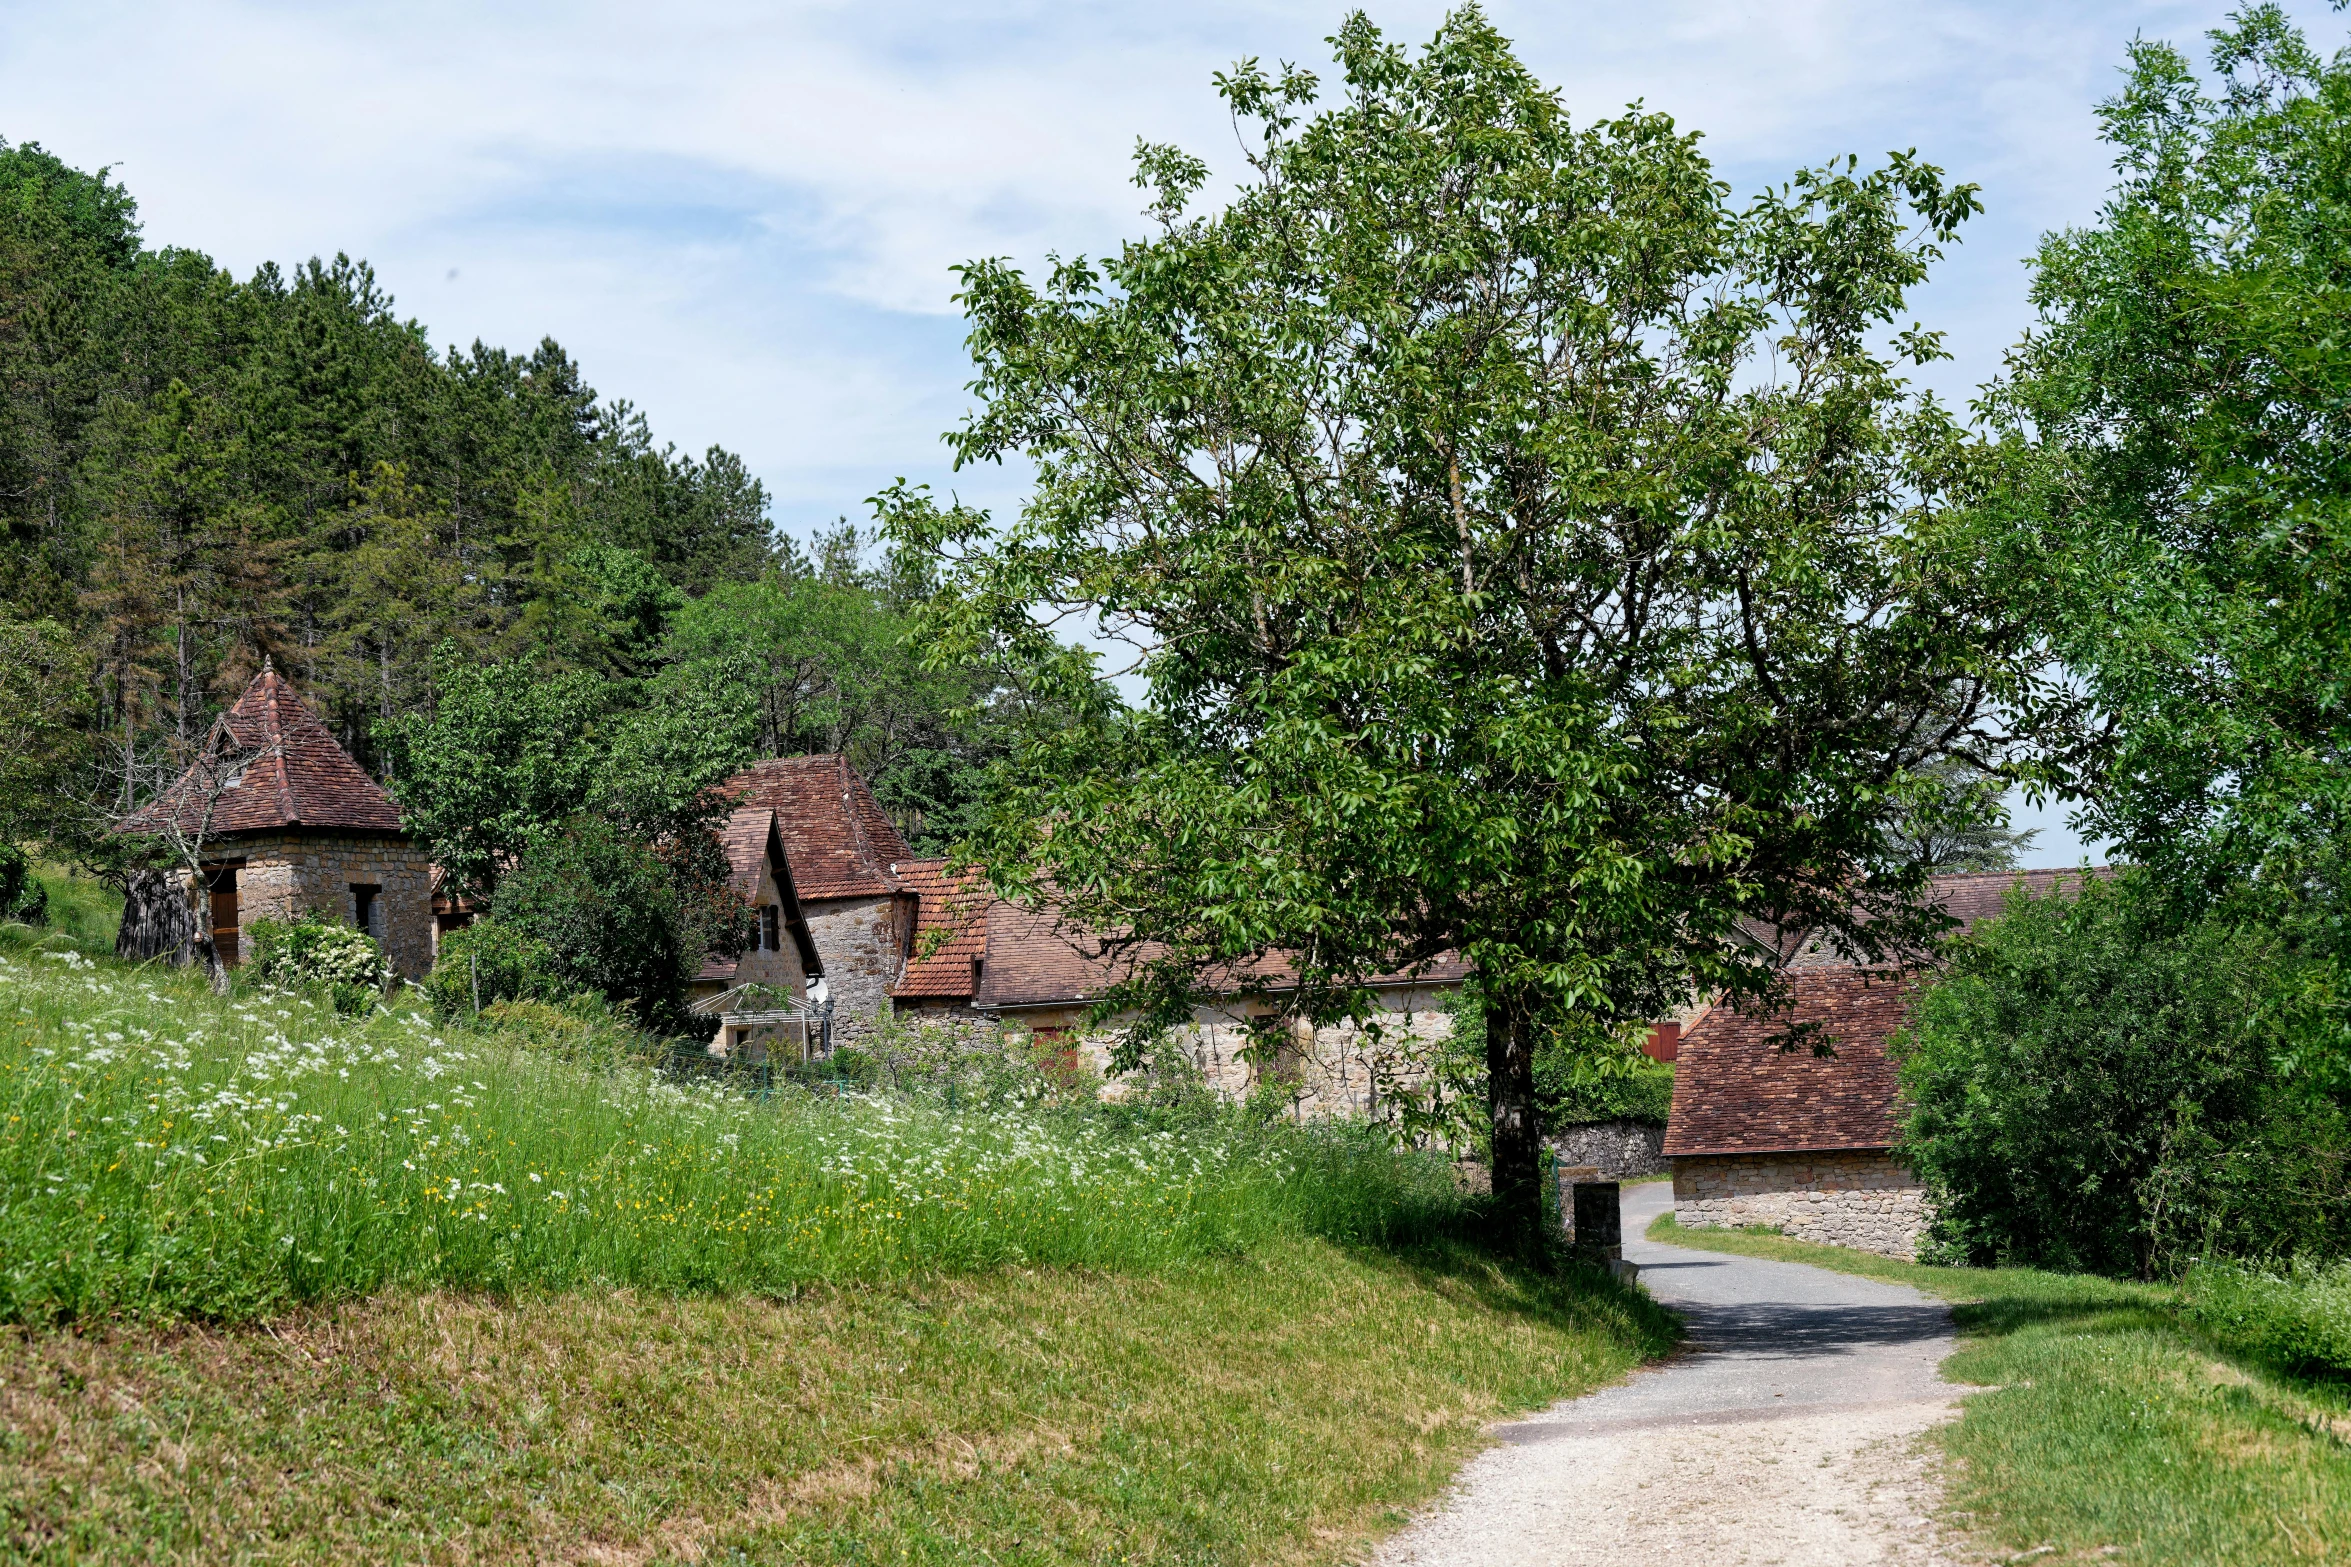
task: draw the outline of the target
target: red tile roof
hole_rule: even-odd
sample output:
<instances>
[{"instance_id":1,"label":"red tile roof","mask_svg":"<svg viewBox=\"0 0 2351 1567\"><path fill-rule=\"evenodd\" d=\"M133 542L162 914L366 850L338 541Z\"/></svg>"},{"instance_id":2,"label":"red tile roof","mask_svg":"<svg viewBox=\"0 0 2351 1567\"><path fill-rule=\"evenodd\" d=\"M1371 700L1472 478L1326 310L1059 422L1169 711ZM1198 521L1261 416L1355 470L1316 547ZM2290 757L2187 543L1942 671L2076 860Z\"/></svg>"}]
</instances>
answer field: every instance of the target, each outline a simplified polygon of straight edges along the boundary
<instances>
[{"instance_id":1,"label":"red tile roof","mask_svg":"<svg viewBox=\"0 0 2351 1567\"><path fill-rule=\"evenodd\" d=\"M890 867L913 856L865 783L843 756L833 754L766 760L731 779L726 787L745 805L765 806L775 812L801 900L806 901L891 894L902 889Z\"/></svg>"},{"instance_id":2,"label":"red tile roof","mask_svg":"<svg viewBox=\"0 0 2351 1567\"><path fill-rule=\"evenodd\" d=\"M403 830L395 804L343 749L287 682L267 664L213 731L212 742L227 751L265 752L217 796L207 836L229 836L297 828L394 835ZM197 767L191 767L159 801L123 822L124 831L153 831L175 816L185 831L202 822L204 783Z\"/></svg>"},{"instance_id":3,"label":"red tile roof","mask_svg":"<svg viewBox=\"0 0 2351 1567\"><path fill-rule=\"evenodd\" d=\"M1951 873L1931 878L1923 901L1929 906L1942 909L1959 923L1944 934L1946 940L1965 933L1978 923L2003 913L2009 888L2022 883L2028 897L2039 898L2061 888L2078 885L2084 873L2079 867L1970 873ZM1817 940L1787 960L1789 969L1846 966L1851 960ZM1759 924L1752 927L1759 940L1769 944L1771 927ZM2091 867L2086 874L2104 879L2115 874L2109 867Z\"/></svg>"},{"instance_id":4,"label":"red tile roof","mask_svg":"<svg viewBox=\"0 0 2351 1567\"><path fill-rule=\"evenodd\" d=\"M1883 1149L1892 1146L1900 1114L1895 1069L1885 1056L1885 1043L1902 1024L1919 980L1875 976L1815 947L1789 961L1793 1009L1767 1017L1718 1006L1682 1034L1665 1150L1668 1155ZM1954 937L2003 912L2010 889L2020 884L2031 898L2078 887L2083 871L2061 869L1954 874L1933 878L1926 899L1958 920ZM1807 1041L1784 1053L1774 1041L1794 1024L1820 1023L1835 1044L1833 1057L1816 1057ZM2114 873L2100 866L2087 874L2104 877Z\"/></svg>"},{"instance_id":5,"label":"red tile roof","mask_svg":"<svg viewBox=\"0 0 2351 1567\"><path fill-rule=\"evenodd\" d=\"M998 901L986 912L985 961L974 1005L984 1009L1091 1003L1164 950L1153 943L1110 955L1098 933L1064 921L1056 909L1025 909ZM1204 986L1213 993L1237 990L1244 978L1256 978L1278 989L1294 981L1294 967L1277 953L1244 967L1204 975ZM1412 972L1387 973L1371 979L1373 986L1460 983L1469 967L1457 954L1445 953Z\"/></svg>"},{"instance_id":6,"label":"red tile roof","mask_svg":"<svg viewBox=\"0 0 2351 1567\"><path fill-rule=\"evenodd\" d=\"M1792 1008L1771 1016L1725 1007L1716 1007L1682 1036L1664 1153L1670 1155L1885 1149L1894 1143L1899 1115L1896 1070L1885 1054L1885 1042L1904 1020L1914 984L1844 967L1809 969L1791 973ZM1815 1056L1807 1040L1784 1052L1777 1041L1792 1025L1821 1024L1836 1053L1829 1058Z\"/></svg>"},{"instance_id":7,"label":"red tile roof","mask_svg":"<svg viewBox=\"0 0 2351 1567\"><path fill-rule=\"evenodd\" d=\"M975 990L975 965L985 958L993 898L976 872L950 876L946 859L899 862L891 868L903 887L918 898L918 918L914 952L892 994L896 998L969 998Z\"/></svg>"},{"instance_id":8,"label":"red tile roof","mask_svg":"<svg viewBox=\"0 0 2351 1567\"><path fill-rule=\"evenodd\" d=\"M801 907L775 811L763 805L747 805L734 810L717 833L730 865L729 885L747 900L756 898L763 869L772 864L781 899L783 927L792 933L808 979L822 977L823 969ZM732 981L738 966L736 960L711 957L694 977L699 981Z\"/></svg>"}]
</instances>

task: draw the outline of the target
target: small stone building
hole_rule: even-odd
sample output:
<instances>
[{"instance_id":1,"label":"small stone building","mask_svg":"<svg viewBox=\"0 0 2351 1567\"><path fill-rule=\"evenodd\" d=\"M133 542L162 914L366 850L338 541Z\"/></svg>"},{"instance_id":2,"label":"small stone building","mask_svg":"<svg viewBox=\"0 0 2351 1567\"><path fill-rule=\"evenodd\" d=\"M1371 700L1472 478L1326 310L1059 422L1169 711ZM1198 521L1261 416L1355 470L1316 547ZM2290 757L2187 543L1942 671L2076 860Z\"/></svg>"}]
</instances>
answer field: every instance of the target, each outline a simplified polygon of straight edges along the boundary
<instances>
[{"instance_id":1,"label":"small stone building","mask_svg":"<svg viewBox=\"0 0 2351 1567\"><path fill-rule=\"evenodd\" d=\"M1899 1119L1897 1075L1884 1047L1907 1013L1910 984L1842 965L1791 972L1792 1008L1772 1016L1720 1006L1698 1021L1680 1040L1671 1113L1663 1150L1673 1163L1676 1221L1687 1227L1775 1226L1793 1238L1911 1258L1931 1216L1924 1189L1892 1156ZM1818 1056L1807 1039L1784 1051L1791 1027L1816 1026L1835 1054Z\"/></svg>"},{"instance_id":2,"label":"small stone building","mask_svg":"<svg viewBox=\"0 0 2351 1567\"><path fill-rule=\"evenodd\" d=\"M719 834L731 867L730 884L750 905L754 916L752 945L736 959L711 958L690 984L693 1011L720 1019L715 1052L732 1059L764 1059L781 1054L802 1060L823 1048L821 1021L807 1001L810 981L823 977L824 967L798 897L775 811L755 804L733 811Z\"/></svg>"},{"instance_id":3,"label":"small stone building","mask_svg":"<svg viewBox=\"0 0 2351 1567\"><path fill-rule=\"evenodd\" d=\"M974 1006L974 994L985 973L989 909L994 900L977 873L949 874L947 859L901 862L893 868L900 881L916 898L917 920L913 951L889 997L898 1015L930 1023L998 1028L998 1018Z\"/></svg>"},{"instance_id":4,"label":"small stone building","mask_svg":"<svg viewBox=\"0 0 2351 1567\"><path fill-rule=\"evenodd\" d=\"M774 812L799 900L820 961L835 1044L854 1044L873 1028L912 955L919 914L917 893L896 871L914 857L862 779L844 757L836 754L766 760L737 775L726 787L740 803Z\"/></svg>"},{"instance_id":5,"label":"small stone building","mask_svg":"<svg viewBox=\"0 0 2351 1567\"><path fill-rule=\"evenodd\" d=\"M1856 966L1797 934L1780 941L1792 994L1791 1010L1767 1016L1722 1006L1703 1011L1678 1040L1674 1094L1663 1151L1673 1164L1677 1221L1688 1227L1776 1226L1791 1237L1910 1258L1933 1216L1924 1188L1892 1156L1901 1117L1898 1077L1885 1045L1903 1023L1922 976L1893 977ZM2033 898L2058 895L2079 884L2084 871L2053 869L1951 874L1934 878L1924 900L1952 918L1954 935L2004 911L2013 890ZM1834 1051L1824 1058L1790 1031L1814 1027Z\"/></svg>"},{"instance_id":6,"label":"small stone building","mask_svg":"<svg viewBox=\"0 0 2351 1567\"><path fill-rule=\"evenodd\" d=\"M397 974L419 979L431 966L430 863L425 849L406 834L394 802L341 747L285 679L266 666L221 721L228 750L256 758L223 781L206 824L199 774L193 768L154 805L124 822L124 831L156 831L175 817L184 833L203 827L202 873L214 943L224 962L234 966L247 954L252 923L316 912L366 931L377 939Z\"/></svg>"}]
</instances>

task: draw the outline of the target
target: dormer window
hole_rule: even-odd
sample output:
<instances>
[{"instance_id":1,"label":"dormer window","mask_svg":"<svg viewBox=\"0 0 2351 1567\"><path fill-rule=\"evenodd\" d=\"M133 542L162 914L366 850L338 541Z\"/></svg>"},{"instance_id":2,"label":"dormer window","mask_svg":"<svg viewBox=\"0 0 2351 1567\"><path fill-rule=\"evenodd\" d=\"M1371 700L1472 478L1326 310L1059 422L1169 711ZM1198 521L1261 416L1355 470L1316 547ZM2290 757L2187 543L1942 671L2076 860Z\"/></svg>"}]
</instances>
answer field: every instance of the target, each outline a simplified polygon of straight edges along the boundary
<instances>
[{"instance_id":1,"label":"dormer window","mask_svg":"<svg viewBox=\"0 0 2351 1567\"><path fill-rule=\"evenodd\" d=\"M767 904L759 907L759 950L770 951L780 950L780 909L777 905Z\"/></svg>"}]
</instances>

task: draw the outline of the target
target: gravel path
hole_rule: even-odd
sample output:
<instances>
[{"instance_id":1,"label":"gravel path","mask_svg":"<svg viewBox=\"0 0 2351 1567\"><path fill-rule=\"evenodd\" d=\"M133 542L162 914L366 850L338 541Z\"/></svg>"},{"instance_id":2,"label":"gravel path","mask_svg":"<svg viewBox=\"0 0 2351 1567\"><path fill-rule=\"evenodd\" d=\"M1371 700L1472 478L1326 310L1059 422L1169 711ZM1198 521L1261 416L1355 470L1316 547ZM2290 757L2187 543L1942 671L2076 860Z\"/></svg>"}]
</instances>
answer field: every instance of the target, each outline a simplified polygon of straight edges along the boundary
<instances>
[{"instance_id":1,"label":"gravel path","mask_svg":"<svg viewBox=\"0 0 2351 1567\"><path fill-rule=\"evenodd\" d=\"M1692 1350L1621 1385L1557 1405L1531 1419L1497 1428L1502 1443L1472 1461L1441 1506L1390 1540L1374 1560L1392 1567L1571 1567L1586 1563L1817 1567L1954 1561L1930 1519L1939 1493L1915 1436L1956 1413L1957 1388L1938 1379L1935 1367L1955 1347L1949 1308L1910 1289L1797 1265L1657 1245L1637 1238L1672 1201L1669 1182L1628 1188L1624 1200L1625 1256L1641 1265L1641 1283L1689 1321Z\"/></svg>"}]
</instances>

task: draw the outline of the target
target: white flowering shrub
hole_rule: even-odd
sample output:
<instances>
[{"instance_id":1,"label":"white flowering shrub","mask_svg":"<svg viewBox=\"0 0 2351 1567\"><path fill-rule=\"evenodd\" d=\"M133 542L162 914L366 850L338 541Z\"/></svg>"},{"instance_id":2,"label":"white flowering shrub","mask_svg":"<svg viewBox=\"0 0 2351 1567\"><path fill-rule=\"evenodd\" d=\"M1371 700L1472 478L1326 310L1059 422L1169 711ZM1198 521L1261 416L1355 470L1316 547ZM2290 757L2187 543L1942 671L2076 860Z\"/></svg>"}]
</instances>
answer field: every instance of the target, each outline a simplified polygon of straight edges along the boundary
<instances>
[{"instance_id":1,"label":"white flowering shrub","mask_svg":"<svg viewBox=\"0 0 2351 1567\"><path fill-rule=\"evenodd\" d=\"M352 1014L366 1010L392 980L391 969L379 945L362 931L307 913L290 922L257 920L251 928L254 972L263 981L288 988L325 987L339 1013Z\"/></svg>"}]
</instances>

